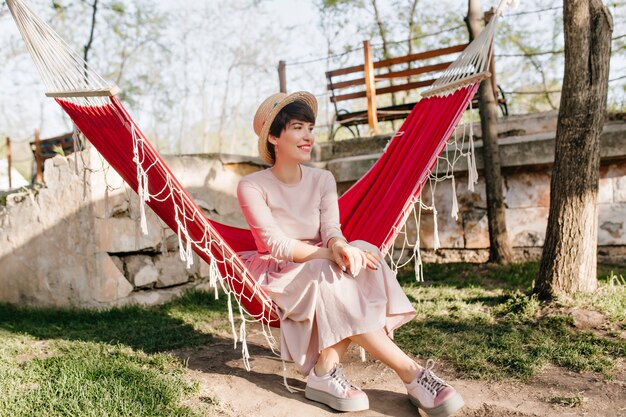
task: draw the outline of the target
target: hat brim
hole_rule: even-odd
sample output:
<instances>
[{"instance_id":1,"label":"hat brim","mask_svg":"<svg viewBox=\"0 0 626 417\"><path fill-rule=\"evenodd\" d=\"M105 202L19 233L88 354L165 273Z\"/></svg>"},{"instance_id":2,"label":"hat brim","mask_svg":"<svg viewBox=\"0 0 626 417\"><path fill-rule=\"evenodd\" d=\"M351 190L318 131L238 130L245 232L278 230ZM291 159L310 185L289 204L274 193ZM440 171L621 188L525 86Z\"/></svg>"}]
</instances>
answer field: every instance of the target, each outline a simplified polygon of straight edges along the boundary
<instances>
[{"instance_id":1,"label":"hat brim","mask_svg":"<svg viewBox=\"0 0 626 417\"><path fill-rule=\"evenodd\" d=\"M270 128L275 118L282 109L289 104L297 101L301 101L310 107L315 117L317 117L317 101L314 95L308 92L303 91L299 91L286 96L273 107L267 116L258 138L258 147L259 155L263 161L272 164L275 162L272 158L267 148L268 137Z\"/></svg>"}]
</instances>

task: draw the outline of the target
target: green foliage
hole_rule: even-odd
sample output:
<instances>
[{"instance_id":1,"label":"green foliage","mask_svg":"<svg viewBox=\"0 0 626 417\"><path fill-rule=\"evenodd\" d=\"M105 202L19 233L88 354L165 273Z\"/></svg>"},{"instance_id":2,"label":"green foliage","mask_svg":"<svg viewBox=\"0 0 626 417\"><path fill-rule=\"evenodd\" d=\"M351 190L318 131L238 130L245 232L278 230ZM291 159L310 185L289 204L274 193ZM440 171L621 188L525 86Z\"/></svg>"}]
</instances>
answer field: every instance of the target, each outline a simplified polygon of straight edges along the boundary
<instances>
[{"instance_id":1,"label":"green foliage","mask_svg":"<svg viewBox=\"0 0 626 417\"><path fill-rule=\"evenodd\" d=\"M63 147L59 145L53 147L53 152L58 155L63 156L65 156L65 153Z\"/></svg>"}]
</instances>

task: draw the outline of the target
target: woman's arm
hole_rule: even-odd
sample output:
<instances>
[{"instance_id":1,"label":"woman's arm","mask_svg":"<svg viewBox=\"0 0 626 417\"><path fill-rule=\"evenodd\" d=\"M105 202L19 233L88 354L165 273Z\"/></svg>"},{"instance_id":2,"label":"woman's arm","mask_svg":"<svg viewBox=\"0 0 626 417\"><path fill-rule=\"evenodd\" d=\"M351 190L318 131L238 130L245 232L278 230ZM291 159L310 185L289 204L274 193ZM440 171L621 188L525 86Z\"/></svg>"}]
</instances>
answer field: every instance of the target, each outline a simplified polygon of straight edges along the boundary
<instances>
[{"instance_id":1,"label":"woman's arm","mask_svg":"<svg viewBox=\"0 0 626 417\"><path fill-rule=\"evenodd\" d=\"M332 252L329 248L323 247L314 246L302 241L297 241L293 249L293 262L305 262L309 260L316 259L325 259L334 260Z\"/></svg>"}]
</instances>

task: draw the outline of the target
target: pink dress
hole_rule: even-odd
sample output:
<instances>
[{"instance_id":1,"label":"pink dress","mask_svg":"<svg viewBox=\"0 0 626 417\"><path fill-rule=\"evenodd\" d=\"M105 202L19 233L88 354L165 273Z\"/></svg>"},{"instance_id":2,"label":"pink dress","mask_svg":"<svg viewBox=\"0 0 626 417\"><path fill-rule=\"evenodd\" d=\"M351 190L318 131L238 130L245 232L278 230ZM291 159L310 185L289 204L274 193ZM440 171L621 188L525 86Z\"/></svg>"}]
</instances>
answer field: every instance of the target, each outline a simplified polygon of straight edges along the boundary
<instances>
[{"instance_id":1,"label":"pink dress","mask_svg":"<svg viewBox=\"0 0 626 417\"><path fill-rule=\"evenodd\" d=\"M342 237L339 221L338 199L334 177L329 171L301 165L301 182L292 185L286 184L277 179L269 168L243 177L237 188L238 200L255 240L258 250L239 253L249 270L279 308L281 344L281 358L295 362L301 372L306 376L316 363L320 351L352 335L383 329L388 333L415 317L415 310L402 290L393 272L384 261L377 270L364 269L354 278L340 269L335 262L324 259L316 259L301 263L293 262L292 252L297 240L324 247L332 237ZM380 254L376 247L364 241L353 241L352 245Z\"/></svg>"}]
</instances>

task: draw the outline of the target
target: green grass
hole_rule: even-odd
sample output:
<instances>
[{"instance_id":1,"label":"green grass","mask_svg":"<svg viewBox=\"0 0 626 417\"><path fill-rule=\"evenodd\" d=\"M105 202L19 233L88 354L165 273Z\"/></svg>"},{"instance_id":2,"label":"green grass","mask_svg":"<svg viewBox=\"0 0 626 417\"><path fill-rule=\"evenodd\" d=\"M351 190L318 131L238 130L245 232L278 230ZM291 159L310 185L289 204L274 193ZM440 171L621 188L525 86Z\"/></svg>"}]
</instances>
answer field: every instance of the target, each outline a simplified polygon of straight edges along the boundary
<instances>
[{"instance_id":1,"label":"green grass","mask_svg":"<svg viewBox=\"0 0 626 417\"><path fill-rule=\"evenodd\" d=\"M191 292L177 300L159 307L145 308L134 306L101 311L78 309L32 309L0 305L0 416L194 416L199 414L188 406L182 405L187 397L198 391L197 384L188 382L184 377L185 369L179 359L167 352L174 349L211 344L215 328L225 327L226 305L225 298L215 302L211 293Z\"/></svg>"},{"instance_id":2,"label":"green grass","mask_svg":"<svg viewBox=\"0 0 626 417\"><path fill-rule=\"evenodd\" d=\"M0 305L0 416L188 416L205 415L221 405L219 397L199 396L199 386L187 377L184 364L170 351L212 344L217 333L229 333L225 296L215 301L213 293L191 292L179 299L158 307L128 307L99 311L79 309L35 309ZM591 371L601 373L608 379L615 376L617 359L626 357L626 286L624 269L615 265L599 267L600 287L596 294L583 295L546 305L529 296L538 267L536 262L502 267L487 265L454 264L426 265L424 283L416 283L412 270L402 270L397 276L417 312L417 318L396 331L396 340L403 349L420 358L432 357L443 360L456 371L457 377L490 380L527 380L549 363L575 371ZM600 311L607 317L608 327L602 331L586 332L576 329L567 311L573 307ZM579 406L583 397L575 396L545 400L565 406Z\"/></svg>"},{"instance_id":3,"label":"green grass","mask_svg":"<svg viewBox=\"0 0 626 417\"><path fill-rule=\"evenodd\" d=\"M576 371L588 371L601 372L608 380L614 376L617 357L626 358L626 339L617 337L608 337L575 329L572 317L541 303L534 297L529 296L539 266L535 263L504 266L453 264L426 265L425 274L426 284L416 283L412 271L401 271L399 279L417 311L417 318L396 331L396 340L402 348L414 355L423 358L431 357L443 360L456 369L459 377L491 380L518 379L524 380L533 376L545 365L552 364ZM600 280L600 288L596 294L578 296L568 302L562 301L559 307L592 309L604 313L615 328L625 327L626 287L603 275Z\"/></svg>"}]
</instances>

